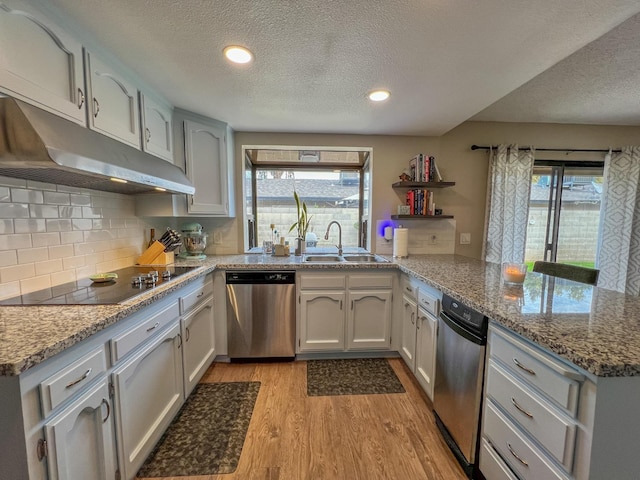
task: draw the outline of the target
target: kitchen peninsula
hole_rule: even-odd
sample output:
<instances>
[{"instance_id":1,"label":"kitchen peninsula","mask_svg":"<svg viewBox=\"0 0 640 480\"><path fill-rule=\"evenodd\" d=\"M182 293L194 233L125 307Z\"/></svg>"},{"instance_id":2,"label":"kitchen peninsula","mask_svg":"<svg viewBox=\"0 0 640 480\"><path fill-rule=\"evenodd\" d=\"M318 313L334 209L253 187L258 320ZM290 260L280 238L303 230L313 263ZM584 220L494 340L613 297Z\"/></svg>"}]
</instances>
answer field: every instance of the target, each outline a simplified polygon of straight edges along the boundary
<instances>
[{"instance_id":1,"label":"kitchen peninsula","mask_svg":"<svg viewBox=\"0 0 640 480\"><path fill-rule=\"evenodd\" d=\"M125 319L139 310L164 298L213 272L230 269L344 270L393 271L407 275L459 300L485 314L498 326L520 335L523 341L575 369L583 378L579 391L578 428L573 479L598 478L615 464L620 468L618 478L627 478L637 444L633 434L640 429L640 415L634 414L633 401L640 397L640 299L615 292L529 272L522 289L502 286L500 266L457 255L422 255L384 263L353 264L305 263L301 257L269 257L258 254L211 256L202 262L192 262L200 267L149 293L144 293L123 304L102 306L0 307L0 381L3 386L76 344Z\"/></svg>"}]
</instances>

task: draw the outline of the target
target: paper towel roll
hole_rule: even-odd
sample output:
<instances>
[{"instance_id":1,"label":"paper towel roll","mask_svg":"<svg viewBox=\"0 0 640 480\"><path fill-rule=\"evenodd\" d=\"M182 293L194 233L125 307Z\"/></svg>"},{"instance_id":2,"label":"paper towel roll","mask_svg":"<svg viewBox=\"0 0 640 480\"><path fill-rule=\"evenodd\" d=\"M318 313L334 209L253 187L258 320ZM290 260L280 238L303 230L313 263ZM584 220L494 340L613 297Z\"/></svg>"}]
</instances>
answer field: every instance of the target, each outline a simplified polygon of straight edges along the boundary
<instances>
[{"instance_id":1,"label":"paper towel roll","mask_svg":"<svg viewBox=\"0 0 640 480\"><path fill-rule=\"evenodd\" d=\"M408 228L394 228L393 256L397 258L403 258L408 257Z\"/></svg>"}]
</instances>

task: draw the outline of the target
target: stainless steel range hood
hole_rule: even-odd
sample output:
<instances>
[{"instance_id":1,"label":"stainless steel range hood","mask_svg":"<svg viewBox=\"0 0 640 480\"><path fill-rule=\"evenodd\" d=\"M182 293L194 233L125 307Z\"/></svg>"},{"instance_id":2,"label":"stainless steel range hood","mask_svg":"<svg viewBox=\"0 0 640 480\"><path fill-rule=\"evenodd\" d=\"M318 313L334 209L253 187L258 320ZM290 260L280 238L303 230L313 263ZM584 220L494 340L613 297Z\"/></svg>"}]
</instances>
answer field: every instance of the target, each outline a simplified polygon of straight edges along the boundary
<instances>
[{"instance_id":1,"label":"stainless steel range hood","mask_svg":"<svg viewBox=\"0 0 640 480\"><path fill-rule=\"evenodd\" d=\"M0 175L91 189L131 194L152 192L164 189L169 192L193 194L195 189L181 169L163 160L23 102L9 97L2 97L0 101ZM126 180L127 183L114 182L111 178Z\"/></svg>"}]
</instances>

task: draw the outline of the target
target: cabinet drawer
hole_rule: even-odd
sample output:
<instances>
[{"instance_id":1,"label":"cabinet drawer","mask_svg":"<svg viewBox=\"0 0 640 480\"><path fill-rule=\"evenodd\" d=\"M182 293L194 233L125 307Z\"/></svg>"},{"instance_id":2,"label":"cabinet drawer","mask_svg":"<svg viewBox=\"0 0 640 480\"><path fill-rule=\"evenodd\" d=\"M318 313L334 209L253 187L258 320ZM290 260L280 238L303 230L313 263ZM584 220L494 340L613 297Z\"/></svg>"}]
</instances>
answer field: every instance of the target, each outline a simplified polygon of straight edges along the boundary
<instances>
[{"instance_id":1,"label":"cabinet drawer","mask_svg":"<svg viewBox=\"0 0 640 480\"><path fill-rule=\"evenodd\" d=\"M346 278L344 274L338 275L303 275L299 275L300 289L342 289L346 288Z\"/></svg>"},{"instance_id":2,"label":"cabinet drawer","mask_svg":"<svg viewBox=\"0 0 640 480\"><path fill-rule=\"evenodd\" d=\"M210 277L206 282L204 281L196 288L180 297L180 313L185 314L202 301L203 301L213 294L213 281Z\"/></svg>"},{"instance_id":3,"label":"cabinet drawer","mask_svg":"<svg viewBox=\"0 0 640 480\"><path fill-rule=\"evenodd\" d=\"M147 339L150 338L159 332L167 325L179 316L179 311L178 302L176 301L151 316L136 326L118 335L111 340L111 355L112 363L116 363L141 344Z\"/></svg>"},{"instance_id":4,"label":"cabinet drawer","mask_svg":"<svg viewBox=\"0 0 640 480\"><path fill-rule=\"evenodd\" d=\"M439 315L439 308L440 300L420 288L418 288L418 306L422 308L436 317Z\"/></svg>"},{"instance_id":5,"label":"cabinet drawer","mask_svg":"<svg viewBox=\"0 0 640 480\"><path fill-rule=\"evenodd\" d=\"M541 451L495 407L492 401L486 403L484 422L484 433L501 456L522 480L536 480L540 479L567 480L569 477L554 466L550 459Z\"/></svg>"},{"instance_id":6,"label":"cabinet drawer","mask_svg":"<svg viewBox=\"0 0 640 480\"><path fill-rule=\"evenodd\" d=\"M417 299L417 294L416 292L417 288L413 282L411 282L409 275L403 275L401 281L401 287L403 295L405 295L415 300Z\"/></svg>"},{"instance_id":7,"label":"cabinet drawer","mask_svg":"<svg viewBox=\"0 0 640 480\"><path fill-rule=\"evenodd\" d=\"M59 405L92 383L94 379L102 375L107 369L106 354L104 344L97 348L86 355L67 366L63 368L53 375L49 377L40 384L41 399L43 414L45 417Z\"/></svg>"},{"instance_id":8,"label":"cabinet drawer","mask_svg":"<svg viewBox=\"0 0 640 480\"><path fill-rule=\"evenodd\" d=\"M490 360L487 378L487 394L525 430L529 433L559 462L563 464L567 471L571 471L572 466L576 431L576 424L543 400L492 360Z\"/></svg>"},{"instance_id":9,"label":"cabinet drawer","mask_svg":"<svg viewBox=\"0 0 640 480\"><path fill-rule=\"evenodd\" d=\"M481 440L479 463L480 470L486 479L493 480L518 480L506 463L502 459L485 438Z\"/></svg>"},{"instance_id":10,"label":"cabinet drawer","mask_svg":"<svg viewBox=\"0 0 640 480\"><path fill-rule=\"evenodd\" d=\"M391 289L393 285L393 274L380 274L370 273L368 274L350 274L348 277L348 282L349 288L378 288Z\"/></svg>"},{"instance_id":11,"label":"cabinet drawer","mask_svg":"<svg viewBox=\"0 0 640 480\"><path fill-rule=\"evenodd\" d=\"M544 395L549 398L575 417L577 407L579 388L579 380L584 378L581 374L542 352L529 346L512 336L493 327L490 331L490 351L491 357L498 359L517 377L537 389Z\"/></svg>"}]
</instances>

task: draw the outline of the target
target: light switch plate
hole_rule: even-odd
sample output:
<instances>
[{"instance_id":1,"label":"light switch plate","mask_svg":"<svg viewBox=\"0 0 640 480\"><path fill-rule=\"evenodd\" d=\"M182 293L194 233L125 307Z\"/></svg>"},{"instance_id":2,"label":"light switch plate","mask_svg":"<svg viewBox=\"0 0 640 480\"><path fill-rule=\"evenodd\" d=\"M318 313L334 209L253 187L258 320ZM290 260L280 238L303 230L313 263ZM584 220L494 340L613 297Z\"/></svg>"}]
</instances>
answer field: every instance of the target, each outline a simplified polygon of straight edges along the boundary
<instances>
[{"instance_id":1,"label":"light switch plate","mask_svg":"<svg viewBox=\"0 0 640 480\"><path fill-rule=\"evenodd\" d=\"M460 238L459 243L462 244L470 244L471 234L469 233L460 233Z\"/></svg>"}]
</instances>

